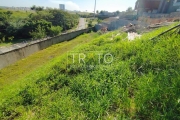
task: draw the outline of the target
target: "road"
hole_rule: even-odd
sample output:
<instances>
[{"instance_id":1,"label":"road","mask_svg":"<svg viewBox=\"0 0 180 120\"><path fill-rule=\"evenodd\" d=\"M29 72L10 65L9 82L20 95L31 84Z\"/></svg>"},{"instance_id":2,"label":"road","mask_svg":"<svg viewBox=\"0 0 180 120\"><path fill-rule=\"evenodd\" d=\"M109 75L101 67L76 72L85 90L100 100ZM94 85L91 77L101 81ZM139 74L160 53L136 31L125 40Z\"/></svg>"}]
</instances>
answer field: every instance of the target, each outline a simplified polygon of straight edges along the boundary
<instances>
[{"instance_id":1,"label":"road","mask_svg":"<svg viewBox=\"0 0 180 120\"><path fill-rule=\"evenodd\" d=\"M79 20L79 24L76 30L79 30L87 28L86 27L86 22L85 18L80 18Z\"/></svg>"}]
</instances>

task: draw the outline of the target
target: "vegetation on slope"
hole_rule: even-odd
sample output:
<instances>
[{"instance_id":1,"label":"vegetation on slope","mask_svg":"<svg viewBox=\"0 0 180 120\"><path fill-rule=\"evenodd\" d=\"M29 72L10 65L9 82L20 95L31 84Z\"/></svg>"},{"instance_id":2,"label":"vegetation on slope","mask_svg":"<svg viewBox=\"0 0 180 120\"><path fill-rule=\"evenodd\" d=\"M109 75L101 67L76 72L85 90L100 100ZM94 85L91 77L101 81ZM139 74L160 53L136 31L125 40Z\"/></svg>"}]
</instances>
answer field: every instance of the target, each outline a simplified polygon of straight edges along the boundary
<instances>
[{"instance_id":1,"label":"vegetation on slope","mask_svg":"<svg viewBox=\"0 0 180 120\"><path fill-rule=\"evenodd\" d=\"M13 13L12 16L12 17L17 18L27 18L31 13L35 13L35 11L24 11L12 10L8 9L10 10L0 8L0 11L1 13L9 11Z\"/></svg>"},{"instance_id":2,"label":"vegetation on slope","mask_svg":"<svg viewBox=\"0 0 180 120\"><path fill-rule=\"evenodd\" d=\"M67 55L62 56L57 58L52 62L13 85L3 89L0 94L0 118L3 119L78 119L140 119L148 119L152 120L157 119L180 119L180 72L180 43L179 41L180 35L176 33L165 35L154 40L148 40L151 38L165 30L168 27L165 27L143 35L142 38L130 42L126 40L126 33L121 33L121 35L117 36L118 31L105 34L95 39L90 43L86 45L80 46L72 51L70 52L79 53L93 53L88 55L87 54L86 64L75 62L76 67L72 67L73 63L71 62L67 62ZM108 52L114 56L114 61L108 65L102 61L100 65L99 62L96 58L95 53L99 51L104 55ZM98 66L90 68L86 65L98 65Z\"/></svg>"},{"instance_id":3,"label":"vegetation on slope","mask_svg":"<svg viewBox=\"0 0 180 120\"><path fill-rule=\"evenodd\" d=\"M93 39L99 36L97 33L92 33L94 32L86 34L85 34L78 37L70 41L66 41L52 46L46 49L40 51L24 59L20 60L14 64L10 65L7 67L0 70L0 89L1 89L6 86L13 83L18 80L26 76L33 71L47 63L52 60L58 56L60 56L78 46L81 45L85 44L89 42Z\"/></svg>"},{"instance_id":4,"label":"vegetation on slope","mask_svg":"<svg viewBox=\"0 0 180 120\"><path fill-rule=\"evenodd\" d=\"M20 39L25 39L29 38L38 39L43 38L47 36L54 36L59 35L59 33L63 30L68 30L76 26L78 23L79 22L78 15L74 14L70 14L67 12L59 10L51 9L37 11L31 12L15 11L11 11L3 10L4 9L0 10L0 43L5 43L14 42Z\"/></svg>"}]
</instances>

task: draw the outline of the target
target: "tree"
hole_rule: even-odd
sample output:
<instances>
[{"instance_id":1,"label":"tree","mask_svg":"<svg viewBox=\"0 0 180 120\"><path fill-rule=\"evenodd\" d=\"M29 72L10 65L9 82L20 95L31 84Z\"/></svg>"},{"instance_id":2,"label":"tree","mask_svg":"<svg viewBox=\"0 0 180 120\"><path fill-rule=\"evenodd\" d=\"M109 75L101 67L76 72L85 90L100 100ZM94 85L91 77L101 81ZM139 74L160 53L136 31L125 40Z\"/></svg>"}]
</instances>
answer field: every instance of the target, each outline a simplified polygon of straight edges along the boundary
<instances>
[{"instance_id":1,"label":"tree","mask_svg":"<svg viewBox=\"0 0 180 120\"><path fill-rule=\"evenodd\" d=\"M92 20L90 20L88 24L88 27L93 27Z\"/></svg>"},{"instance_id":2,"label":"tree","mask_svg":"<svg viewBox=\"0 0 180 120\"><path fill-rule=\"evenodd\" d=\"M3 42L7 40L12 40L10 39L14 37L15 36L11 36L11 34L8 28L12 27L11 26L11 23L12 19L11 18L12 12L10 11L6 11L8 12L0 12L0 29L1 27L0 32L1 33L0 36L1 41L3 41Z\"/></svg>"},{"instance_id":3,"label":"tree","mask_svg":"<svg viewBox=\"0 0 180 120\"><path fill-rule=\"evenodd\" d=\"M24 39L33 37L35 39L43 37L48 35L51 36L55 36L59 34L62 30L66 30L70 29L74 27L78 24L79 20L79 15L75 14L70 14L67 12L56 9L58 10L53 10L55 9L42 10L45 8L33 5L31 8L31 10L35 10L35 13L31 13L28 17L24 18L20 18L22 17L18 14L18 16L15 15L13 11L0 12L0 42L5 42L10 40L17 39ZM12 15L13 13L13 17Z\"/></svg>"},{"instance_id":4,"label":"tree","mask_svg":"<svg viewBox=\"0 0 180 120\"><path fill-rule=\"evenodd\" d=\"M103 14L104 11L102 10L101 9L100 14Z\"/></svg>"},{"instance_id":5,"label":"tree","mask_svg":"<svg viewBox=\"0 0 180 120\"><path fill-rule=\"evenodd\" d=\"M46 32L44 28L39 25L38 26L35 31L29 32L30 36L34 39L38 39L45 38L46 34Z\"/></svg>"},{"instance_id":6,"label":"tree","mask_svg":"<svg viewBox=\"0 0 180 120\"><path fill-rule=\"evenodd\" d=\"M129 8L125 11L128 12L132 12L133 11L132 7L127 7Z\"/></svg>"},{"instance_id":7,"label":"tree","mask_svg":"<svg viewBox=\"0 0 180 120\"><path fill-rule=\"evenodd\" d=\"M119 9L118 11L117 9L116 14L119 15L120 13Z\"/></svg>"},{"instance_id":8,"label":"tree","mask_svg":"<svg viewBox=\"0 0 180 120\"><path fill-rule=\"evenodd\" d=\"M49 10L49 14L50 12L53 16L53 18L48 22L52 22L52 25L55 26L59 26L63 27L63 31L64 30L70 29L78 24L79 18L78 20L79 16L75 14L70 14L64 11L60 10Z\"/></svg>"},{"instance_id":9,"label":"tree","mask_svg":"<svg viewBox=\"0 0 180 120\"><path fill-rule=\"evenodd\" d=\"M26 22L26 24L22 27L23 28L18 31L21 33L21 37L24 38L30 38L33 36L29 34L31 33L29 32L32 32L33 30L33 32L37 30L38 26L40 26L44 31L45 29L45 33L48 33L49 29L50 27L51 29L52 23L42 19L42 20L35 21L37 20L33 21L35 20L30 20Z\"/></svg>"},{"instance_id":10,"label":"tree","mask_svg":"<svg viewBox=\"0 0 180 120\"><path fill-rule=\"evenodd\" d=\"M51 26L51 28L49 30L49 34L51 37L59 35L61 33L62 29L60 26Z\"/></svg>"},{"instance_id":11,"label":"tree","mask_svg":"<svg viewBox=\"0 0 180 120\"><path fill-rule=\"evenodd\" d=\"M0 12L0 26L1 30L3 25L5 27L7 27L8 26L11 20L11 18L10 18L12 14L12 12L10 11L6 11L8 12ZM1 26L1 25L2 25L2 26Z\"/></svg>"},{"instance_id":12,"label":"tree","mask_svg":"<svg viewBox=\"0 0 180 120\"><path fill-rule=\"evenodd\" d=\"M54 16L50 13L46 11L39 11L35 13L31 13L29 16L30 19L33 20L39 20L43 19L47 21L50 21Z\"/></svg>"},{"instance_id":13,"label":"tree","mask_svg":"<svg viewBox=\"0 0 180 120\"><path fill-rule=\"evenodd\" d=\"M36 6L36 11L41 11L45 8L43 7L38 6L37 8Z\"/></svg>"},{"instance_id":14,"label":"tree","mask_svg":"<svg viewBox=\"0 0 180 120\"><path fill-rule=\"evenodd\" d=\"M96 13L99 14L99 11L97 9Z\"/></svg>"},{"instance_id":15,"label":"tree","mask_svg":"<svg viewBox=\"0 0 180 120\"><path fill-rule=\"evenodd\" d=\"M103 21L99 19L97 20L98 24L102 22Z\"/></svg>"},{"instance_id":16,"label":"tree","mask_svg":"<svg viewBox=\"0 0 180 120\"><path fill-rule=\"evenodd\" d=\"M31 10L40 11L41 11L45 8L44 7L38 6L33 5L31 8Z\"/></svg>"},{"instance_id":17,"label":"tree","mask_svg":"<svg viewBox=\"0 0 180 120\"><path fill-rule=\"evenodd\" d=\"M34 4L31 8L31 10L35 10L36 8L36 6Z\"/></svg>"}]
</instances>

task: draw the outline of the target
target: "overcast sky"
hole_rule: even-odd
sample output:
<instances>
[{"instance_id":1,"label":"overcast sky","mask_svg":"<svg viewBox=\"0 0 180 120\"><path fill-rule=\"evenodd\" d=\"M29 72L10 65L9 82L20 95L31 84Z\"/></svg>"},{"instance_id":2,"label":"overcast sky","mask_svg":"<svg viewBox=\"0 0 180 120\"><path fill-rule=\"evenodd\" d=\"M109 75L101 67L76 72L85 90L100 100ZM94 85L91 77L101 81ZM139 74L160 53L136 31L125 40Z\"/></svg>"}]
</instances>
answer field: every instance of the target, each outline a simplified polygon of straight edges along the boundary
<instances>
[{"instance_id":1,"label":"overcast sky","mask_svg":"<svg viewBox=\"0 0 180 120\"><path fill-rule=\"evenodd\" d=\"M92 12L94 10L94 6L95 0L0 0L0 6L4 6L13 7L11 6L18 7L31 7L33 5L48 7L58 8L59 4L65 4L67 10L75 10L86 11ZM111 12L119 10L120 11L125 11L128 7L132 7L134 8L136 0L97 0L97 10L106 10Z\"/></svg>"}]
</instances>

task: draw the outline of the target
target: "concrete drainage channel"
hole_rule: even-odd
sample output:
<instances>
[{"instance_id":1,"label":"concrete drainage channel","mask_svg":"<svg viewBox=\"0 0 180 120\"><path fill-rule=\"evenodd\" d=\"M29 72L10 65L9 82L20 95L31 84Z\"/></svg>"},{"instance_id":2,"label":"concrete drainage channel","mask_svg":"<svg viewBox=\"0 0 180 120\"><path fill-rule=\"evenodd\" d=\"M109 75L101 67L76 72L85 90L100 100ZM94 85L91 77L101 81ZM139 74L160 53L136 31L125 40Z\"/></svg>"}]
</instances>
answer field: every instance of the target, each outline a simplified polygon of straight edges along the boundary
<instances>
[{"instance_id":1,"label":"concrete drainage channel","mask_svg":"<svg viewBox=\"0 0 180 120\"><path fill-rule=\"evenodd\" d=\"M84 33L86 33L92 30L94 28L89 28L85 29L69 33L58 36L51 38L42 40L38 40L30 43L28 45L27 43L20 45L13 45L7 48L4 47L0 48L0 69L1 69L22 59L27 57L32 54L39 51L51 46L52 45L56 44L61 42L70 40Z\"/></svg>"}]
</instances>

